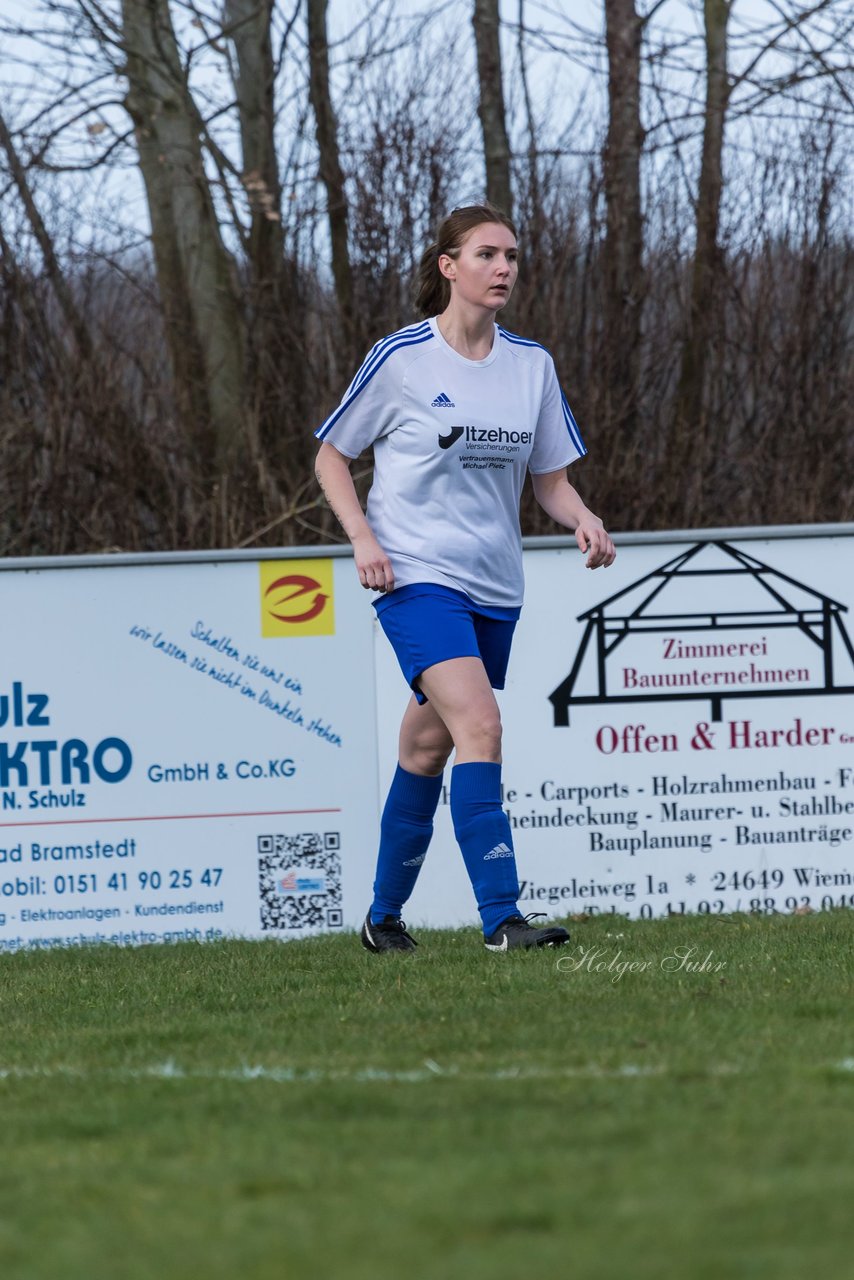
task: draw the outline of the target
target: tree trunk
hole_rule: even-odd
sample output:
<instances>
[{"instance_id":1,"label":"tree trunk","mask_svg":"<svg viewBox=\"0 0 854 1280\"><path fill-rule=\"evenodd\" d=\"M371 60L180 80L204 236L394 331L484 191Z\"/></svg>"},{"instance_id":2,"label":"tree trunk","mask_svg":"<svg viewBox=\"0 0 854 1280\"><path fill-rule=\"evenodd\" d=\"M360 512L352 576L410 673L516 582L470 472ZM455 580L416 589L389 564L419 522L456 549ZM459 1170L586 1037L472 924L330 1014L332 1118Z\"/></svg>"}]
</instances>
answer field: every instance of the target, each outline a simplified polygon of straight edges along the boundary
<instances>
[{"instance_id":1,"label":"tree trunk","mask_svg":"<svg viewBox=\"0 0 854 1280\"><path fill-rule=\"evenodd\" d=\"M326 193L332 257L332 266L339 311L346 326L351 328L353 321L353 284L348 235L348 208L339 153L336 119L331 99L329 79L329 57L326 16L329 0L308 0L309 73L309 93L316 124L316 135L319 152L320 174Z\"/></svg>"},{"instance_id":2,"label":"tree trunk","mask_svg":"<svg viewBox=\"0 0 854 1280\"><path fill-rule=\"evenodd\" d=\"M501 66L499 10L499 0L474 0L473 23L476 47L479 90L478 112L483 134L487 197L489 201L509 214L512 210L512 193L510 169L510 150L507 132Z\"/></svg>"},{"instance_id":3,"label":"tree trunk","mask_svg":"<svg viewBox=\"0 0 854 1280\"><path fill-rule=\"evenodd\" d=\"M181 406L193 425L209 426L213 441L199 440L203 448L212 444L217 472L226 471L240 443L246 407L244 321L239 302L233 261L224 246L203 162L197 114L181 63L167 0L122 0L122 35L129 86L125 105L136 127L136 139L151 219L153 248L169 346Z\"/></svg>"},{"instance_id":4,"label":"tree trunk","mask_svg":"<svg viewBox=\"0 0 854 1280\"><path fill-rule=\"evenodd\" d=\"M246 250L249 275L248 359L252 409L248 424L253 458L258 478L273 502L280 502L279 482L293 453L288 425L308 410L304 403L305 359L299 330L292 322L299 315L298 284L293 263L286 258L281 207L282 191L275 141L275 66L272 44L272 20L276 0L225 0L225 33L233 44L236 62L235 91L242 152L242 181L250 209L250 228Z\"/></svg>"},{"instance_id":5,"label":"tree trunk","mask_svg":"<svg viewBox=\"0 0 854 1280\"><path fill-rule=\"evenodd\" d=\"M92 359L93 349L90 335L57 259L52 240L39 211L30 188L25 167L20 158L3 116L0 111L0 145L6 155L11 175L19 193L28 222L41 251L45 272L49 279L64 317L74 337L80 357L87 361Z\"/></svg>"},{"instance_id":6,"label":"tree trunk","mask_svg":"<svg viewBox=\"0 0 854 1280\"><path fill-rule=\"evenodd\" d=\"M224 13L228 36L234 44L237 66L236 93L243 163L242 182L249 201L251 221L248 249L250 268L258 292L278 294L283 272L284 252L281 213L281 186L275 146L275 68L272 49L271 26L275 0L226 0Z\"/></svg>"},{"instance_id":7,"label":"tree trunk","mask_svg":"<svg viewBox=\"0 0 854 1280\"><path fill-rule=\"evenodd\" d=\"M709 343L719 334L720 288L719 220L722 189L722 160L726 115L730 92L727 68L727 27L734 0L704 0L706 67L706 95L701 167L695 217L696 242L692 273L688 335L683 351L678 396L678 421L688 429L699 425L703 417Z\"/></svg>"},{"instance_id":8,"label":"tree trunk","mask_svg":"<svg viewBox=\"0 0 854 1280\"><path fill-rule=\"evenodd\" d=\"M606 205L606 236L604 248L604 380L610 426L636 431L641 331L641 310L645 291L642 260L643 246L640 170L644 133L640 119L640 64L643 22L635 8L635 0L605 0L609 119L604 161L604 181Z\"/></svg>"}]
</instances>

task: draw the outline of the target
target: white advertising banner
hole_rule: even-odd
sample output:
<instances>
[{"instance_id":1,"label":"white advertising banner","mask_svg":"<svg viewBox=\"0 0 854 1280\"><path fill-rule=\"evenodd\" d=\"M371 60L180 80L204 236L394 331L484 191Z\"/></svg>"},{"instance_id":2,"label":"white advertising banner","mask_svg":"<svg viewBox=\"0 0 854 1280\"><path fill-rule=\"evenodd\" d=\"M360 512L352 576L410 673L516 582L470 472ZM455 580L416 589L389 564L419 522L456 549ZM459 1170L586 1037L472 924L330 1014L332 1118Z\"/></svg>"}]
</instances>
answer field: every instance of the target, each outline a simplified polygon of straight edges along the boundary
<instances>
[{"instance_id":1,"label":"white advertising banner","mask_svg":"<svg viewBox=\"0 0 854 1280\"><path fill-rule=\"evenodd\" d=\"M331 557L142 563L104 559L99 566L11 570L0 574L4 622L0 712L0 949L94 941L128 944L187 938L291 936L353 924L344 903L363 899L376 845L377 793L372 636L359 586L348 560Z\"/></svg>"},{"instance_id":2,"label":"white advertising banner","mask_svg":"<svg viewBox=\"0 0 854 1280\"><path fill-rule=\"evenodd\" d=\"M305 548L297 553L100 557L80 561L6 562L0 575L4 628L0 682L0 950L96 942L120 945L226 936L291 938L360 924L370 900L382 799L396 762L398 725L409 692L346 553ZM604 912L646 917L683 912L790 911L854 905L854 558L854 528L625 536L614 567L590 573L569 539L537 539L525 546L526 604L516 635L506 690L499 695L505 729L504 798L516 845L523 910L557 916ZM477 920L471 890L453 837L445 795L432 846L406 914L408 923L448 926Z\"/></svg>"},{"instance_id":3,"label":"white advertising banner","mask_svg":"<svg viewBox=\"0 0 854 1280\"><path fill-rule=\"evenodd\" d=\"M526 548L526 604L515 637L507 687L499 696L504 727L504 798L516 845L522 909L556 916L606 912L648 917L680 912L781 911L854 905L854 652L850 611L854 600L854 536L764 537L681 535L678 540L622 540L614 567L589 572L575 546ZM445 808L406 919L449 924L476 916ZM386 785L394 759L396 726L405 698L394 685L394 658L387 646L377 649L381 780Z\"/></svg>"}]
</instances>

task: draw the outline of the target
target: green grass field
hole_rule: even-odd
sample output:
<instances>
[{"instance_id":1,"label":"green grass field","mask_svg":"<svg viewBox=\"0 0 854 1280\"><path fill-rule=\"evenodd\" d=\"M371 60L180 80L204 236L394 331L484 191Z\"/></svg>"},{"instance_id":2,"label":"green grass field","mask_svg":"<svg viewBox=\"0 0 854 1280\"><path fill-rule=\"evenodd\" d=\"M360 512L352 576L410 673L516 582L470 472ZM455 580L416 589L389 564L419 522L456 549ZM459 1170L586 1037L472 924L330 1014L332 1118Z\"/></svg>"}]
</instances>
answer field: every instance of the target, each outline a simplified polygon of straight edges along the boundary
<instances>
[{"instance_id":1,"label":"green grass field","mask_svg":"<svg viewBox=\"0 0 854 1280\"><path fill-rule=\"evenodd\" d=\"M238 942L120 950L86 949L0 956L2 1159L0 1163L0 1274L4 1280L281 1280L292 1276L460 1278L521 1275L690 1280L847 1278L854 1274L854 914L841 912L801 917L691 917L636 923L613 917L571 923L572 945L559 952L495 955L483 951L477 931L418 932L420 947L412 956L369 957L352 934L283 944Z\"/></svg>"}]
</instances>

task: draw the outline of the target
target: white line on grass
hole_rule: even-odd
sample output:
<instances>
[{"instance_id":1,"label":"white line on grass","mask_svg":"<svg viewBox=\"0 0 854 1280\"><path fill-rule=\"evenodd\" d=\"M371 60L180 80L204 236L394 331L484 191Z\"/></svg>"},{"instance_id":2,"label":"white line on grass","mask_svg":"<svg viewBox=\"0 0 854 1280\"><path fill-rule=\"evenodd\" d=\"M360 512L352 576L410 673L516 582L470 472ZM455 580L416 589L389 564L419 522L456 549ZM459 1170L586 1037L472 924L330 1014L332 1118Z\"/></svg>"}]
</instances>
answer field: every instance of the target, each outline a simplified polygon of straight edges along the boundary
<instances>
[{"instance_id":1,"label":"white line on grass","mask_svg":"<svg viewBox=\"0 0 854 1280\"><path fill-rule=\"evenodd\" d=\"M149 1079L185 1081L209 1081L220 1080L240 1082L266 1081L281 1084L348 1082L361 1083L421 1083L442 1078L464 1081L500 1081L647 1077L665 1074L663 1067L628 1064L614 1068L603 1068L595 1065L579 1068L504 1067L481 1071L461 1069L455 1066L444 1067L428 1058L422 1067L398 1070L368 1066L350 1069L324 1069L244 1064L238 1067L217 1069L184 1067L172 1060L138 1067L87 1069L64 1064L45 1066L0 1066L0 1080L33 1079L113 1080L119 1082L131 1082Z\"/></svg>"},{"instance_id":2,"label":"white line on grass","mask_svg":"<svg viewBox=\"0 0 854 1280\"><path fill-rule=\"evenodd\" d=\"M603 1068L594 1064L580 1068L505 1067L486 1071L469 1071L453 1066L443 1067L429 1058L422 1068L399 1070L371 1067L331 1070L253 1065L219 1069L185 1068L172 1061L132 1068L88 1070L61 1064L42 1067L0 1066L0 1079L106 1079L127 1082L149 1079L203 1081L224 1080L241 1082L264 1081L282 1084L345 1082L368 1083L420 1083L439 1078L467 1081L640 1078L665 1075L666 1067L628 1064L612 1068ZM718 1066L712 1070L717 1074L731 1074L735 1069Z\"/></svg>"},{"instance_id":3,"label":"white line on grass","mask_svg":"<svg viewBox=\"0 0 854 1280\"><path fill-rule=\"evenodd\" d=\"M280 1084L346 1083L422 1083L441 1078L458 1081L580 1080L661 1077L672 1073L665 1065L626 1064L611 1068L590 1064L584 1067L546 1068L513 1066L480 1071L462 1069L453 1065L445 1067L427 1058L421 1067L402 1070L371 1067L332 1069L301 1068L286 1066L243 1065L232 1068L186 1068L172 1060L137 1067L88 1069L62 1064L43 1066L0 1066L0 1080L35 1079L102 1080L131 1083L149 1079L183 1081L229 1081L243 1083L258 1081ZM733 1064L714 1063L707 1066L708 1075L729 1076L741 1074L741 1069ZM831 1069L849 1073L854 1072L854 1057L849 1057L831 1065Z\"/></svg>"}]
</instances>

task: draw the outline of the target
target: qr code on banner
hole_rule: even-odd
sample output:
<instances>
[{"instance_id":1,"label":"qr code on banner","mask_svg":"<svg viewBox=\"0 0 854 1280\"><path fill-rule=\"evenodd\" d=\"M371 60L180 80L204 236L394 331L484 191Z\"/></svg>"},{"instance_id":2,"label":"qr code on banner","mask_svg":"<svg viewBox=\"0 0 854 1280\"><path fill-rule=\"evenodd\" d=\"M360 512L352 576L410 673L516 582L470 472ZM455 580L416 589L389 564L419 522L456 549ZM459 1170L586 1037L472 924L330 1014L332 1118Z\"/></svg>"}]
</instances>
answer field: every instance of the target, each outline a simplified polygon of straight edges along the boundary
<instances>
[{"instance_id":1,"label":"qr code on banner","mask_svg":"<svg viewBox=\"0 0 854 1280\"><path fill-rule=\"evenodd\" d=\"M260 909L262 930L297 930L341 927L343 921L340 852L340 836L338 832L314 833L291 835L272 834L258 836Z\"/></svg>"}]
</instances>

